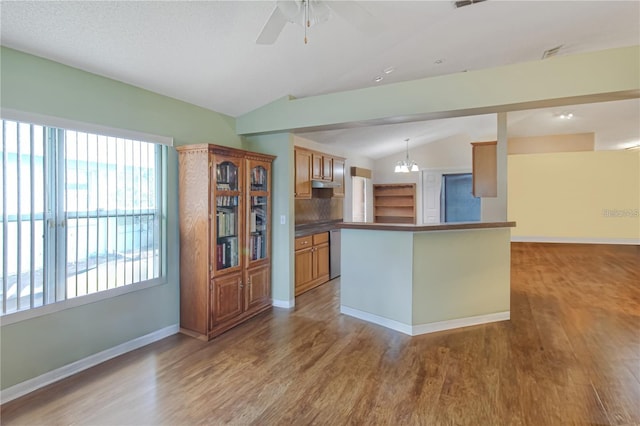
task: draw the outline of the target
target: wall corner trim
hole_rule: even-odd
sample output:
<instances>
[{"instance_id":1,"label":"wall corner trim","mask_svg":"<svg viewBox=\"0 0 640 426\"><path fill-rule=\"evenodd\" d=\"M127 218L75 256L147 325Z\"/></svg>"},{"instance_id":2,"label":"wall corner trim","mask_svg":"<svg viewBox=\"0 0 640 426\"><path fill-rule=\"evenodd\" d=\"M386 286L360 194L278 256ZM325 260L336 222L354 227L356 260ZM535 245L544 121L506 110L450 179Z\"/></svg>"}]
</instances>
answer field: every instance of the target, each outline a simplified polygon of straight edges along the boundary
<instances>
[{"instance_id":1,"label":"wall corner trim","mask_svg":"<svg viewBox=\"0 0 640 426\"><path fill-rule=\"evenodd\" d=\"M126 342L53 370L0 391L0 404L6 403L48 385L68 377L116 357L178 333L179 331L179 324L174 324Z\"/></svg>"}]
</instances>

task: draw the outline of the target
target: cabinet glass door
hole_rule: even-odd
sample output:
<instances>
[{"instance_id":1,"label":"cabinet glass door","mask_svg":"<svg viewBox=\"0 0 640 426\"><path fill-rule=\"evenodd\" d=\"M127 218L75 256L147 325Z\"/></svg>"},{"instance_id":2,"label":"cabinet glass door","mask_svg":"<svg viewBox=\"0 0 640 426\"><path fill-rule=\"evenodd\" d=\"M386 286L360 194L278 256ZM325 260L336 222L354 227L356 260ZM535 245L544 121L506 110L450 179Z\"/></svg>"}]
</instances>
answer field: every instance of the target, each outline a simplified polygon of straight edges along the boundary
<instances>
[{"instance_id":1,"label":"cabinet glass door","mask_svg":"<svg viewBox=\"0 0 640 426\"><path fill-rule=\"evenodd\" d=\"M238 191L238 166L232 162L228 161L225 161L216 165L216 189L219 191Z\"/></svg>"},{"instance_id":2,"label":"cabinet glass door","mask_svg":"<svg viewBox=\"0 0 640 426\"><path fill-rule=\"evenodd\" d=\"M240 201L240 197L238 193L238 166L231 162L226 161L216 165L216 195L215 199L216 209L216 269L221 270L239 265L239 242L240 213L239 209Z\"/></svg>"},{"instance_id":3,"label":"cabinet glass door","mask_svg":"<svg viewBox=\"0 0 640 426\"><path fill-rule=\"evenodd\" d=\"M266 249L267 235L267 196L251 196L250 217L250 253L250 260L255 260L262 259L267 257Z\"/></svg>"},{"instance_id":4,"label":"cabinet glass door","mask_svg":"<svg viewBox=\"0 0 640 426\"><path fill-rule=\"evenodd\" d=\"M268 202L268 170L262 166L256 166L251 168L250 173L249 224L249 260L253 261L267 258L268 236L268 213L269 209Z\"/></svg>"}]
</instances>

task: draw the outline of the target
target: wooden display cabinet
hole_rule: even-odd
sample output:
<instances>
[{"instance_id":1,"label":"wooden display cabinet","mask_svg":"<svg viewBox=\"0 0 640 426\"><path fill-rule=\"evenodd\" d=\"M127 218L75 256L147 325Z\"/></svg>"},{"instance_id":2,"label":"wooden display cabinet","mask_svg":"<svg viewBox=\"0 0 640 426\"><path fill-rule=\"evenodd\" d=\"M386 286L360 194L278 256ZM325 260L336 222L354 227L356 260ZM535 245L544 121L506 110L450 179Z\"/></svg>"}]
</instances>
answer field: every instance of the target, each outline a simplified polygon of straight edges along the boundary
<instances>
[{"instance_id":1,"label":"wooden display cabinet","mask_svg":"<svg viewBox=\"0 0 640 426\"><path fill-rule=\"evenodd\" d=\"M373 184L374 208L374 222L379 223L393 223L416 224L416 214L415 201L416 195L415 184Z\"/></svg>"},{"instance_id":2,"label":"wooden display cabinet","mask_svg":"<svg viewBox=\"0 0 640 426\"><path fill-rule=\"evenodd\" d=\"M179 180L180 250L180 324L182 332L206 340L214 337L271 307L270 284L271 196L270 189L272 156L213 145L191 145L177 148L179 155Z\"/></svg>"}]
</instances>

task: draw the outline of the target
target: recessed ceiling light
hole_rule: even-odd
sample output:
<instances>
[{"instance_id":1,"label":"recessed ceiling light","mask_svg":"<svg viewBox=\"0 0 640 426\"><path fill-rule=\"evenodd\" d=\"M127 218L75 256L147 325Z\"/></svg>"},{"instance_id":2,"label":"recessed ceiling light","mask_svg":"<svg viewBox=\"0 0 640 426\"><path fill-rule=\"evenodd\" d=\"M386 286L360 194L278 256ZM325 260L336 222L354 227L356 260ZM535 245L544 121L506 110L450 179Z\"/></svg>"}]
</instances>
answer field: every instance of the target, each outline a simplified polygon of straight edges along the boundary
<instances>
[{"instance_id":1,"label":"recessed ceiling light","mask_svg":"<svg viewBox=\"0 0 640 426\"><path fill-rule=\"evenodd\" d=\"M378 76L374 78L374 82L381 82L384 78L385 77L380 76Z\"/></svg>"},{"instance_id":2,"label":"recessed ceiling light","mask_svg":"<svg viewBox=\"0 0 640 426\"><path fill-rule=\"evenodd\" d=\"M390 74L395 71L395 68L393 67L389 67L385 69L384 68L383 72L388 75L389 74Z\"/></svg>"}]
</instances>

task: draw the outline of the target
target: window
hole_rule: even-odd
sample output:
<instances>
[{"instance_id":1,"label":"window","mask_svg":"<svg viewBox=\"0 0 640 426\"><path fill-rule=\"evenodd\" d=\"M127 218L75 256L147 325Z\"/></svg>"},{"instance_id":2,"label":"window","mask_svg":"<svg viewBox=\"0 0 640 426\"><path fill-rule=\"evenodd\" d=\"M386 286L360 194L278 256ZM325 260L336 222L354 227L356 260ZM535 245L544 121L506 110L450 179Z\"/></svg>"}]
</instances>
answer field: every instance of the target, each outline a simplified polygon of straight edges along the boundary
<instances>
[{"instance_id":1,"label":"window","mask_svg":"<svg viewBox=\"0 0 640 426\"><path fill-rule=\"evenodd\" d=\"M0 206L2 245L0 249L0 296L3 315L32 309L138 283L159 282L164 275L163 241L164 237L163 201L165 197L162 179L167 148L157 143L1 119L2 128L0 154L0 185L3 191Z\"/></svg>"}]
</instances>

